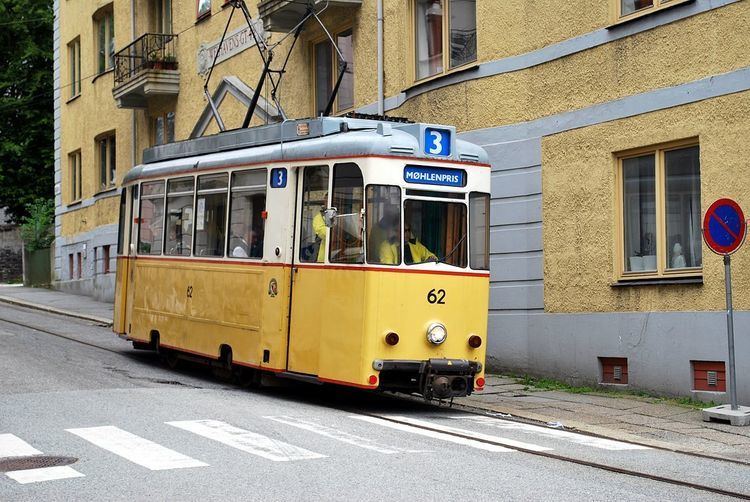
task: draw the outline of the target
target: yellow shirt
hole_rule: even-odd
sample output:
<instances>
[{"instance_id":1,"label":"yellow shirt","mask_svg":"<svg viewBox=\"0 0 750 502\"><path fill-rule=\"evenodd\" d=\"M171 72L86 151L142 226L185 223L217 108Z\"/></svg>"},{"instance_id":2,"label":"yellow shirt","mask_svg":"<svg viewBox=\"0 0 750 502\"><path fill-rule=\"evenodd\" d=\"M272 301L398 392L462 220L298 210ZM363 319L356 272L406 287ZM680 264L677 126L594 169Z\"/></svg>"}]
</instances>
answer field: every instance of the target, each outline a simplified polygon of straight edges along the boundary
<instances>
[{"instance_id":1,"label":"yellow shirt","mask_svg":"<svg viewBox=\"0 0 750 502\"><path fill-rule=\"evenodd\" d=\"M384 240L381 244L379 248L379 263L383 264L387 264L394 265L400 263L400 252L399 247L397 243L391 243L387 240Z\"/></svg>"},{"instance_id":2,"label":"yellow shirt","mask_svg":"<svg viewBox=\"0 0 750 502\"><path fill-rule=\"evenodd\" d=\"M437 260L437 257L422 244L422 243L415 239L415 242L407 241L411 252L412 261L407 263L420 263L425 262L431 259Z\"/></svg>"},{"instance_id":3,"label":"yellow shirt","mask_svg":"<svg viewBox=\"0 0 750 502\"><path fill-rule=\"evenodd\" d=\"M316 235L320 240L320 245L317 260L318 263L323 263L325 255L326 239L326 228L324 219L322 213L319 212L315 214L312 222L312 226L314 231Z\"/></svg>"}]
</instances>

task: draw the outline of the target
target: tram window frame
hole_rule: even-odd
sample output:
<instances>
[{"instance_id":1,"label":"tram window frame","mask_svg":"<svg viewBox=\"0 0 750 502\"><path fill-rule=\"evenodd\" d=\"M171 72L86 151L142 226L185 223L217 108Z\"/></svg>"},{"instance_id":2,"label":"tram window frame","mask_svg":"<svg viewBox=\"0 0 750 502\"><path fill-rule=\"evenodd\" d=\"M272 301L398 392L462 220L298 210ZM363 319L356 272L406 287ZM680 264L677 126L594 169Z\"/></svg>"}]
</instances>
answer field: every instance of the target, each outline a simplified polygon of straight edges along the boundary
<instances>
[{"instance_id":1,"label":"tram window frame","mask_svg":"<svg viewBox=\"0 0 750 502\"><path fill-rule=\"evenodd\" d=\"M145 182L141 184L138 220L138 239L137 254L142 255L161 255L163 246L164 232L165 196L166 189L165 180L157 180L159 181ZM161 213L158 219L161 225L155 229L159 230L156 233L152 227L152 235L158 238L158 241L152 239L149 243L149 251L144 253L142 245L145 244L142 238L143 223L143 205L145 201L157 200L158 198L161 203ZM153 193L149 193L148 187L160 187L160 191ZM154 253L154 242L158 243L158 249Z\"/></svg>"},{"instance_id":2,"label":"tram window frame","mask_svg":"<svg viewBox=\"0 0 750 502\"><path fill-rule=\"evenodd\" d=\"M127 187L122 188L120 198L120 211L118 219L118 229L117 252L118 255L122 255L125 244L125 225L127 220L131 220L131 218L127 218Z\"/></svg>"},{"instance_id":3,"label":"tram window frame","mask_svg":"<svg viewBox=\"0 0 750 502\"><path fill-rule=\"evenodd\" d=\"M225 249L228 210L229 204L229 172L205 174L197 177L194 214L193 237L192 251L194 256L213 258L219 258L224 257ZM217 220L217 224L211 226L219 231L216 239L209 243L209 237L210 233L207 229L210 222L206 217L210 217L212 213ZM210 185L204 188L200 187L202 182L209 184L224 177L224 186L215 187ZM218 197L211 197L215 195L223 195L223 209L210 205L222 200ZM199 245L199 234L206 233L206 244ZM204 249L214 249L214 254L203 254ZM201 205L201 200L205 201Z\"/></svg>"},{"instance_id":4,"label":"tram window frame","mask_svg":"<svg viewBox=\"0 0 750 502\"><path fill-rule=\"evenodd\" d=\"M325 250L330 234L328 227L324 225L324 221L321 213L321 219L317 221L317 214L314 210L310 213L305 210L311 206L317 205L328 209L330 197L329 191L331 178L330 173L331 169L329 165L316 165L304 166L303 171L302 193L297 215L299 222L299 241L298 258L301 263L323 265L326 261L327 254ZM322 189L321 185L309 190L308 181L312 175L307 174L317 168L325 171L325 185ZM313 192L323 192L322 206L320 197L311 201L309 194ZM321 223L324 237L320 237L315 227L320 228ZM303 257L303 252L310 253ZM323 250L321 255L321 246Z\"/></svg>"},{"instance_id":5,"label":"tram window frame","mask_svg":"<svg viewBox=\"0 0 750 502\"><path fill-rule=\"evenodd\" d=\"M403 237L404 248L402 252L404 255L404 263L409 266L427 263L436 262L444 263L450 266L462 269L466 269L469 265L468 238L468 209L467 204L463 201L433 199L421 198L405 198L403 204L403 208L404 214L403 218L404 238ZM457 244L448 251L447 244L447 239L442 251L447 251L447 255L441 257L438 252L438 248L430 242L424 243L425 233L421 227L418 232L413 232L417 237L414 238L434 257L419 261L415 261L409 262L406 258L406 228L414 226L414 220L411 218L407 219L407 214L411 214L415 209L409 206L413 204L426 204L431 205L442 204L446 205L446 208L453 206L461 208L461 216L460 221L462 222L464 233ZM458 264L454 264L455 258L449 262L444 260L449 256L457 256L459 260ZM424 224L424 219L421 220L420 225Z\"/></svg>"},{"instance_id":6,"label":"tram window frame","mask_svg":"<svg viewBox=\"0 0 750 502\"><path fill-rule=\"evenodd\" d=\"M167 180L166 199L166 203L164 211L164 237L163 239L164 255L188 257L192 255L192 249L194 229L195 185L196 180L194 176L172 178ZM173 202L174 200L190 197L190 202L189 206L182 205L179 209L179 218L172 224L171 217L170 198ZM189 223L189 232L187 249L185 249L185 237L187 233L183 228L185 222ZM181 190L179 184L188 182L191 181L191 190ZM169 236L172 225L175 229L175 235L174 240ZM180 227L179 240L177 230L178 225ZM175 191L171 191L173 185L177 187ZM189 207L190 211L186 216L185 212ZM172 242L174 242L174 246L169 247Z\"/></svg>"},{"instance_id":7,"label":"tram window frame","mask_svg":"<svg viewBox=\"0 0 750 502\"><path fill-rule=\"evenodd\" d=\"M227 225L225 233L226 237L225 250L227 258L250 260L263 260L264 252L265 220L262 215L266 210L267 202L268 168L250 169L231 172L230 180ZM236 197L251 193L251 197L262 195L262 207L257 211L252 206L250 221L250 231L259 236L254 242L248 243L246 237L234 234L233 227L236 223L233 220L234 211L233 207L236 202ZM257 175L259 182L262 177L263 182L253 185L237 185L237 179L243 175ZM235 252L238 247L245 248L246 256L236 255Z\"/></svg>"},{"instance_id":8,"label":"tram window frame","mask_svg":"<svg viewBox=\"0 0 750 502\"><path fill-rule=\"evenodd\" d=\"M396 185L374 184L368 184L365 188L365 212L366 260L368 264L387 266L397 266L402 264L402 251L401 247L402 237L402 209L403 203L402 192L402 188ZM382 232L381 220L387 215L380 216L381 212L385 213L386 211L377 211L371 207L372 201L372 192L377 189L382 189L395 190L397 193L397 204L389 203L390 205L395 206L395 211L389 215L396 218L397 222L396 233L396 242L391 244L397 244L396 263L384 263L380 256L380 248L385 241L384 238L373 235L373 232ZM375 239L379 240L381 244L373 245ZM378 221L371 221L377 216Z\"/></svg>"},{"instance_id":9,"label":"tram window frame","mask_svg":"<svg viewBox=\"0 0 750 502\"><path fill-rule=\"evenodd\" d=\"M490 270L490 216L491 194L483 192L470 192L469 197L468 217L469 259L469 267L474 270ZM474 220L475 219L473 202L484 199L484 205L485 209L484 220L485 224L481 230L483 230L484 248L483 256L484 266L476 266L474 261L475 257L475 246L479 246L481 241L478 241L479 234L475 233Z\"/></svg>"},{"instance_id":10,"label":"tram window frame","mask_svg":"<svg viewBox=\"0 0 750 502\"><path fill-rule=\"evenodd\" d=\"M330 242L328 254L329 263L346 264L363 264L365 260L364 231L364 217L365 197L364 180L360 166L354 162L334 163L331 202L331 206L338 210L330 228ZM353 248L346 247L347 242L355 235L355 231L358 236L358 246L356 239ZM352 212L347 208L345 214L341 211L348 198L351 202ZM356 249L353 254L347 251L351 248ZM355 209L358 202L360 209ZM344 170L352 170L348 173Z\"/></svg>"}]
</instances>

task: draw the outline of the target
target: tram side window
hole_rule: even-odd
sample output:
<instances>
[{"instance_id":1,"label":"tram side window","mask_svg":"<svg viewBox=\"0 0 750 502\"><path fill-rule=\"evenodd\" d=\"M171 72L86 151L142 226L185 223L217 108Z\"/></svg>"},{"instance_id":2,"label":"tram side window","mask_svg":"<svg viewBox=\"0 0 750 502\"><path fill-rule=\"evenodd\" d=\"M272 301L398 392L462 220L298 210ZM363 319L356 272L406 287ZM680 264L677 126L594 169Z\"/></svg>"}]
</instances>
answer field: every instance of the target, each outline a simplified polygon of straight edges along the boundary
<instances>
[{"instance_id":1,"label":"tram side window","mask_svg":"<svg viewBox=\"0 0 750 502\"><path fill-rule=\"evenodd\" d=\"M329 259L330 263L364 263L363 234L363 199L364 194L363 179L360 168L353 163L334 164L333 191L332 206L338 209L331 230L331 241Z\"/></svg>"},{"instance_id":2,"label":"tram side window","mask_svg":"<svg viewBox=\"0 0 750 502\"><path fill-rule=\"evenodd\" d=\"M401 205L401 190L398 186L368 185L366 193L367 236L367 262L373 264L396 265L401 263L400 241L401 227L400 209Z\"/></svg>"},{"instance_id":3,"label":"tram side window","mask_svg":"<svg viewBox=\"0 0 750 502\"><path fill-rule=\"evenodd\" d=\"M120 201L120 206L118 224L117 254L122 256L124 247L125 233L126 224L129 219L126 214L127 204L127 188L123 188L121 192Z\"/></svg>"},{"instance_id":4,"label":"tram side window","mask_svg":"<svg viewBox=\"0 0 750 502\"><path fill-rule=\"evenodd\" d=\"M327 207L329 170L328 166L309 166L304 169L303 191L301 209L301 229L299 258L301 262L315 262L320 263L324 262L327 231L323 216L323 210Z\"/></svg>"},{"instance_id":5,"label":"tram side window","mask_svg":"<svg viewBox=\"0 0 750 502\"><path fill-rule=\"evenodd\" d=\"M187 256L191 255L194 178L187 177L168 180L167 189L166 230L165 247L165 255Z\"/></svg>"},{"instance_id":6,"label":"tram side window","mask_svg":"<svg viewBox=\"0 0 750 502\"><path fill-rule=\"evenodd\" d=\"M489 225L490 203L490 195L485 193L471 193L469 199L469 217L470 233L469 237L470 255L470 268L478 270L489 270Z\"/></svg>"},{"instance_id":7,"label":"tram side window","mask_svg":"<svg viewBox=\"0 0 750 502\"><path fill-rule=\"evenodd\" d=\"M214 174L214 175L199 176L196 203L195 237L194 256L223 256L224 252L228 183L228 174Z\"/></svg>"},{"instance_id":8,"label":"tram side window","mask_svg":"<svg viewBox=\"0 0 750 502\"><path fill-rule=\"evenodd\" d=\"M164 200L164 181L155 182L143 183L141 186L141 199L139 217L139 225L138 254L153 255L161 255L163 232Z\"/></svg>"},{"instance_id":9,"label":"tram side window","mask_svg":"<svg viewBox=\"0 0 750 502\"><path fill-rule=\"evenodd\" d=\"M263 254L264 230L264 223L262 214L266 206L266 191L267 169L239 171L232 174L232 180L229 225L229 237L227 245L227 255L236 258L262 258Z\"/></svg>"},{"instance_id":10,"label":"tram side window","mask_svg":"<svg viewBox=\"0 0 750 502\"><path fill-rule=\"evenodd\" d=\"M459 203L438 201L416 200L406 200L404 207L404 263L409 264L416 264L439 260L457 267L465 268L467 264L466 205Z\"/></svg>"}]
</instances>

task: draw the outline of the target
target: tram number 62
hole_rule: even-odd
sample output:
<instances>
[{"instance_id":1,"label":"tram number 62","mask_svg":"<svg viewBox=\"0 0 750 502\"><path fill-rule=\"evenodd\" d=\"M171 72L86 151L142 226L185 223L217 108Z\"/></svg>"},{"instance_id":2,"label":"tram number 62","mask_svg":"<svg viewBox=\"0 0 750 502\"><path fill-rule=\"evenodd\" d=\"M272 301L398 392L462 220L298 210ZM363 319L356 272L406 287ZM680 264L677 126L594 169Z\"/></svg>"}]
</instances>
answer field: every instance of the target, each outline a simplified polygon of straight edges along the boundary
<instances>
[{"instance_id":1,"label":"tram number 62","mask_svg":"<svg viewBox=\"0 0 750 502\"><path fill-rule=\"evenodd\" d=\"M427 295L427 299L428 303L433 304L445 304L445 298L446 294L445 290L441 289L436 290L431 288Z\"/></svg>"}]
</instances>

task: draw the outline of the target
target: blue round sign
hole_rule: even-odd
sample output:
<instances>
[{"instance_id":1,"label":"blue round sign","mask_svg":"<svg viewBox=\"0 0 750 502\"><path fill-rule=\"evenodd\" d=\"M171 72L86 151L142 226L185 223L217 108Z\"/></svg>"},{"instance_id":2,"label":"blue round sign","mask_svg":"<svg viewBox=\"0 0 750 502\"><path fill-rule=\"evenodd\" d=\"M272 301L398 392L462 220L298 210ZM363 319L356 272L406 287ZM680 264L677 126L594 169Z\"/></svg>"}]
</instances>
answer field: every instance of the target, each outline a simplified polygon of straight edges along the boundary
<instances>
[{"instance_id":1,"label":"blue round sign","mask_svg":"<svg viewBox=\"0 0 750 502\"><path fill-rule=\"evenodd\" d=\"M703 228L704 239L711 250L718 254L726 255L734 252L741 246L745 239L747 227L743 212L738 204L730 199L719 199L710 206L704 217Z\"/></svg>"}]
</instances>

